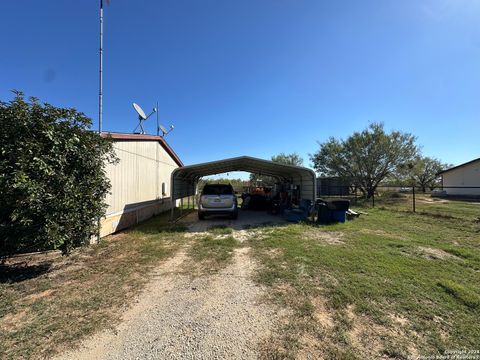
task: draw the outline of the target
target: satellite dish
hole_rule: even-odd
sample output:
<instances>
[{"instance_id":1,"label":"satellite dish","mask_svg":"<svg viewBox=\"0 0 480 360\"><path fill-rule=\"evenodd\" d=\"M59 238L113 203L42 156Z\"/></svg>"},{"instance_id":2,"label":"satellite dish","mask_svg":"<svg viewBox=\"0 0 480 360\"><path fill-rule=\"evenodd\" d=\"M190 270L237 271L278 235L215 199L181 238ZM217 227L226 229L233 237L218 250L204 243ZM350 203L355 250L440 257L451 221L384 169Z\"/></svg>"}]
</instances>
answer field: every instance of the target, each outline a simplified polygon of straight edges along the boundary
<instances>
[{"instance_id":1,"label":"satellite dish","mask_svg":"<svg viewBox=\"0 0 480 360\"><path fill-rule=\"evenodd\" d=\"M158 129L162 131L162 137L163 137L173 130L174 128L174 126L172 125L170 125L170 128L167 132L167 130L163 125L159 125Z\"/></svg>"},{"instance_id":2,"label":"satellite dish","mask_svg":"<svg viewBox=\"0 0 480 360\"><path fill-rule=\"evenodd\" d=\"M146 120L147 118L146 114L145 113L141 107L138 104L134 103L133 102L133 107L138 114L139 116L142 120Z\"/></svg>"},{"instance_id":3,"label":"satellite dish","mask_svg":"<svg viewBox=\"0 0 480 360\"><path fill-rule=\"evenodd\" d=\"M138 115L139 124L137 126L134 130L134 133L145 134L145 131L143 125L144 121L148 119L153 113L157 112L157 108L154 107L152 113L151 113L147 116L143 110L138 104L134 103L133 102L133 107L137 113ZM140 131L137 131L138 128L140 128Z\"/></svg>"}]
</instances>

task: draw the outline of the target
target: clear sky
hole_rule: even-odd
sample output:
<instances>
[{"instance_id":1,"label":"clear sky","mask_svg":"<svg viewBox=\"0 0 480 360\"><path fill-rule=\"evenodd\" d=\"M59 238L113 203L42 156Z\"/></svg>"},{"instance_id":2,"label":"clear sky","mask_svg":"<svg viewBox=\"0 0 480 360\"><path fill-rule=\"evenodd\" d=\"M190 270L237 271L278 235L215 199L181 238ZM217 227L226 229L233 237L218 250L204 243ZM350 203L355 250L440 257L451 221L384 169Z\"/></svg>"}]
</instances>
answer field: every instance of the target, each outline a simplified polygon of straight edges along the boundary
<instances>
[{"instance_id":1,"label":"clear sky","mask_svg":"<svg viewBox=\"0 0 480 360\"><path fill-rule=\"evenodd\" d=\"M161 121L164 125L175 124L175 130L166 138L186 164L244 155L267 158L280 152L298 152L309 166L308 154L318 150L317 141L323 141L330 136L343 137L364 128L372 121L383 121L388 130L397 129L416 134L426 156L435 156L446 162L458 164L480 156L480 2L475 0L380 0L376 1L266 0L159 0L141 1L113 0L105 8L104 31L104 130L130 132L136 127L136 115L131 104L134 100L147 111L159 100ZM17 89L57 106L75 107L92 118L96 129L98 118L98 1L23 0L2 2L0 21L2 49L0 53L0 100L12 99L11 89ZM155 133L154 117L147 126L148 132Z\"/></svg>"}]
</instances>

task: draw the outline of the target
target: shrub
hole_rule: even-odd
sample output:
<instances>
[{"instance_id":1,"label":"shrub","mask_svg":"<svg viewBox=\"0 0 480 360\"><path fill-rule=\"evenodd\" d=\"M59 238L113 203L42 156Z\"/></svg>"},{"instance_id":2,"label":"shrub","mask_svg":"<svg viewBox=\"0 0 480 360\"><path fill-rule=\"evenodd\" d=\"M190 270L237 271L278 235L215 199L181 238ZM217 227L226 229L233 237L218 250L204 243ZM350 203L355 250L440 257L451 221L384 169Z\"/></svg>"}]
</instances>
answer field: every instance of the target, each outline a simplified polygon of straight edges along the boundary
<instances>
[{"instance_id":1,"label":"shrub","mask_svg":"<svg viewBox=\"0 0 480 360\"><path fill-rule=\"evenodd\" d=\"M57 108L46 103L40 104L36 98L30 98L28 103L21 92L15 92L15 98L9 102L0 102L0 258L16 253L55 249L60 249L66 255L72 248L86 244L98 231L98 220L106 211L105 196L111 187L104 170L105 163L116 161L111 141L100 137L97 133L88 130L92 123L83 113L71 108Z\"/></svg>"}]
</instances>

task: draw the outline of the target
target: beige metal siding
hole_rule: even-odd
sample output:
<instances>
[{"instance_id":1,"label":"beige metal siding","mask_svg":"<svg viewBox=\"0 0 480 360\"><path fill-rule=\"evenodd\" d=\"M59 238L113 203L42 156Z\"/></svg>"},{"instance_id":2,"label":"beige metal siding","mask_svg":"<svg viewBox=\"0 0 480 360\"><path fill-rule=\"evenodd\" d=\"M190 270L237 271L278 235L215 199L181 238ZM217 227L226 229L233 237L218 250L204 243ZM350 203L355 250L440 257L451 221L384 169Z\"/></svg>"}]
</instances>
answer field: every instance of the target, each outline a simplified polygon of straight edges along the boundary
<instances>
[{"instance_id":1,"label":"beige metal siding","mask_svg":"<svg viewBox=\"0 0 480 360\"><path fill-rule=\"evenodd\" d=\"M473 186L477 187L480 186L480 161L479 161L463 166L462 166L442 174L443 180L443 184L448 195L480 195L480 189L466 188L453 188L449 189L448 186L456 186L463 187Z\"/></svg>"},{"instance_id":2,"label":"beige metal siding","mask_svg":"<svg viewBox=\"0 0 480 360\"><path fill-rule=\"evenodd\" d=\"M118 141L114 143L114 147L119 160L118 164L108 164L106 168L107 175L111 182L111 192L106 199L108 206L106 216L114 214L148 201L152 201L158 199L167 198L170 190L170 177L173 170L178 166L159 143L155 141ZM166 195L162 196L162 182L165 182L166 191Z\"/></svg>"}]
</instances>

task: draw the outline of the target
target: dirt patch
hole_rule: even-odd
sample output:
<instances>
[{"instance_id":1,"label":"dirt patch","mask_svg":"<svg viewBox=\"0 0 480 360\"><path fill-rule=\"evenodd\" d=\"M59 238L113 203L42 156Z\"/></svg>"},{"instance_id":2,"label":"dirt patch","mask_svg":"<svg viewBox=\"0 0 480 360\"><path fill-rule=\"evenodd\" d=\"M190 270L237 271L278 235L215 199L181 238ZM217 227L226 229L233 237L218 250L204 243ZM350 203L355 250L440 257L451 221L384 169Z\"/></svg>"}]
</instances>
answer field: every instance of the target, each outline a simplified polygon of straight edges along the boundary
<instances>
[{"instance_id":1,"label":"dirt patch","mask_svg":"<svg viewBox=\"0 0 480 360\"><path fill-rule=\"evenodd\" d=\"M283 250L279 248L272 248L267 251L268 256L273 259L276 259L282 256L283 254Z\"/></svg>"},{"instance_id":2,"label":"dirt patch","mask_svg":"<svg viewBox=\"0 0 480 360\"><path fill-rule=\"evenodd\" d=\"M314 308L313 315L314 319L325 329L330 329L334 327L334 321L332 317L332 312L326 306L326 300L322 297L317 297L312 300L312 304Z\"/></svg>"},{"instance_id":3,"label":"dirt patch","mask_svg":"<svg viewBox=\"0 0 480 360\"><path fill-rule=\"evenodd\" d=\"M416 201L423 203L429 203L427 204L435 203L440 204L449 203L449 201L444 199L427 197L422 197L418 198L417 196Z\"/></svg>"},{"instance_id":4,"label":"dirt patch","mask_svg":"<svg viewBox=\"0 0 480 360\"><path fill-rule=\"evenodd\" d=\"M403 326L407 325L408 321L406 318L400 315L396 314L390 314L389 317L393 322L402 326Z\"/></svg>"},{"instance_id":5,"label":"dirt patch","mask_svg":"<svg viewBox=\"0 0 480 360\"><path fill-rule=\"evenodd\" d=\"M344 234L341 232L329 232L318 229L313 229L305 232L303 235L309 239L316 241L320 243L331 245L340 245L344 244L343 237L344 239Z\"/></svg>"},{"instance_id":6,"label":"dirt patch","mask_svg":"<svg viewBox=\"0 0 480 360\"><path fill-rule=\"evenodd\" d=\"M374 322L367 316L355 313L355 309L353 305L349 305L346 310L346 314L351 323L351 328L347 331L347 335L352 347L367 358L388 358L388 353L393 349L386 348L384 343L395 343L394 350L397 354L402 354L403 357L407 355L417 355L417 349L412 346L412 341L401 343L394 342L399 339L411 339L413 333L409 332L404 328L408 321L404 318L394 314L390 317L395 322L395 326L385 327ZM395 354L394 358L398 357Z\"/></svg>"},{"instance_id":7,"label":"dirt patch","mask_svg":"<svg viewBox=\"0 0 480 360\"><path fill-rule=\"evenodd\" d=\"M252 231L244 230L233 231L233 235L236 240L240 242L244 242L248 240L254 236L254 234Z\"/></svg>"},{"instance_id":8,"label":"dirt patch","mask_svg":"<svg viewBox=\"0 0 480 360\"><path fill-rule=\"evenodd\" d=\"M36 293L31 294L25 297L23 300L24 301L28 303L37 301L38 300L52 295L56 292L55 291L54 289L50 289Z\"/></svg>"},{"instance_id":9,"label":"dirt patch","mask_svg":"<svg viewBox=\"0 0 480 360\"><path fill-rule=\"evenodd\" d=\"M319 340L315 337L309 334L304 334L299 338L299 343L300 347L294 359L301 360L314 360L324 359L324 357L319 355L323 352L320 346L321 344Z\"/></svg>"},{"instance_id":10,"label":"dirt patch","mask_svg":"<svg viewBox=\"0 0 480 360\"><path fill-rule=\"evenodd\" d=\"M455 258L458 259L458 257L443 250L435 248L427 247L418 247L417 250L418 254L423 257L429 259L438 259L442 260L451 258Z\"/></svg>"},{"instance_id":11,"label":"dirt patch","mask_svg":"<svg viewBox=\"0 0 480 360\"><path fill-rule=\"evenodd\" d=\"M0 327L3 331L13 331L27 322L28 322L28 315L29 311L28 309L24 309L14 314L8 314L5 316L1 318Z\"/></svg>"}]
</instances>

